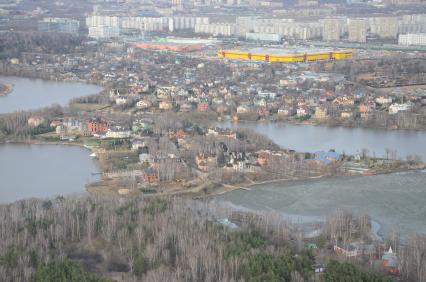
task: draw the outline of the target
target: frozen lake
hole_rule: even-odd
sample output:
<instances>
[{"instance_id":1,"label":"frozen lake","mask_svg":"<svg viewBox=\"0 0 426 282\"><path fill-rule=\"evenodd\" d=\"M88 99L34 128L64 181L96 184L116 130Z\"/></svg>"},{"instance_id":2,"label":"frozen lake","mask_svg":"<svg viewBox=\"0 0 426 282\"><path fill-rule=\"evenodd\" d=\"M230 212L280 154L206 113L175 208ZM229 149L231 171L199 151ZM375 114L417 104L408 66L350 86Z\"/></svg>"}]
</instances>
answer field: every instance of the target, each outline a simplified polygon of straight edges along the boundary
<instances>
[{"instance_id":1,"label":"frozen lake","mask_svg":"<svg viewBox=\"0 0 426 282\"><path fill-rule=\"evenodd\" d=\"M346 177L328 178L305 181L283 182L254 186L251 191L237 190L217 197L218 200L227 201L236 206L259 211L275 211L290 215L292 219L297 221L297 216L301 216L300 220L304 221L311 216L324 218L342 208L350 209L360 214L368 214L375 221L381 225L381 234L394 230L406 235L417 232L426 233L426 171L418 171L416 172L400 173L363 177Z\"/></svg>"}]
</instances>

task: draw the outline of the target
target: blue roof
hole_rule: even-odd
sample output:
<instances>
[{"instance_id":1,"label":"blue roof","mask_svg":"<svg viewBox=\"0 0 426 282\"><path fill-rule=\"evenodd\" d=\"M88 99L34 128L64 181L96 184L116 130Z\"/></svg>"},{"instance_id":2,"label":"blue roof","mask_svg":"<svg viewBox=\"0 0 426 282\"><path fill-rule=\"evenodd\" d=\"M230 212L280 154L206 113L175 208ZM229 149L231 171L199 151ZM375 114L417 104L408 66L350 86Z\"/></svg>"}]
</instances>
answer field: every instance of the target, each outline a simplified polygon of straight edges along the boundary
<instances>
[{"instance_id":1,"label":"blue roof","mask_svg":"<svg viewBox=\"0 0 426 282\"><path fill-rule=\"evenodd\" d=\"M331 151L327 152L328 151L319 151L315 152L315 157L313 158L307 159L310 160L319 161L326 165L328 165L336 161L340 160L342 156L339 153Z\"/></svg>"}]
</instances>

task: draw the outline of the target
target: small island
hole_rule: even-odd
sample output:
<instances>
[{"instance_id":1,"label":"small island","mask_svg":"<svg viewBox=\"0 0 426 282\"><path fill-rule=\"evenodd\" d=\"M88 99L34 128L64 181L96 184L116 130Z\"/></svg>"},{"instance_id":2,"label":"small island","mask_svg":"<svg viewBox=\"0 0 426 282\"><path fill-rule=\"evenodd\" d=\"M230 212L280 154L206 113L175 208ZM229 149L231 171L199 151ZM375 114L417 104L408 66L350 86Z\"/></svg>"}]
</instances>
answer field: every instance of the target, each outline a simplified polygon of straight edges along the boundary
<instances>
[{"instance_id":1,"label":"small island","mask_svg":"<svg viewBox=\"0 0 426 282\"><path fill-rule=\"evenodd\" d=\"M0 97L3 96L4 96L10 93L13 89L13 85L9 84L6 84L0 81Z\"/></svg>"}]
</instances>

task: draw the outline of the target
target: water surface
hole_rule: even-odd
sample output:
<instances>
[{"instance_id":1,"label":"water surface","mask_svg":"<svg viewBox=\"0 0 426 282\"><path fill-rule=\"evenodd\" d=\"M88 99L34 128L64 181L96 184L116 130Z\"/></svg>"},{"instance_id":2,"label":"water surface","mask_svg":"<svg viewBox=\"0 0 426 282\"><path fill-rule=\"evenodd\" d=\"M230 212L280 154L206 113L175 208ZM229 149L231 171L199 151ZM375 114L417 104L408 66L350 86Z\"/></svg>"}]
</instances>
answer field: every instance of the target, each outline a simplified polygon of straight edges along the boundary
<instances>
[{"instance_id":1,"label":"water surface","mask_svg":"<svg viewBox=\"0 0 426 282\"><path fill-rule=\"evenodd\" d=\"M42 198L85 192L85 184L91 182L99 180L99 176L91 174L99 171L95 162L89 157L90 151L81 147L76 146L56 145L35 145L13 144L0 144L0 203L9 203L19 199L35 197Z\"/></svg>"},{"instance_id":2,"label":"water surface","mask_svg":"<svg viewBox=\"0 0 426 282\"><path fill-rule=\"evenodd\" d=\"M71 99L76 97L87 96L91 94L95 94L101 92L101 87L82 83L66 82L52 81L48 81L37 79L32 79L16 77L0 76L0 82L13 85L13 91L5 96L0 96L0 113L7 113L24 110L31 110L49 106L54 104L58 104L63 106L68 104Z\"/></svg>"},{"instance_id":3,"label":"water surface","mask_svg":"<svg viewBox=\"0 0 426 282\"><path fill-rule=\"evenodd\" d=\"M381 225L380 233L385 234L393 230L400 232L405 235L417 232L426 233L426 171L411 172L363 177L343 177L329 178L301 181L283 182L260 185L252 187L251 191L237 190L217 197L218 200L229 202L235 206L261 211L276 211L287 215L300 216L302 221L311 216L324 218L335 213L337 209L349 209L359 214L367 214Z\"/></svg>"},{"instance_id":4,"label":"water surface","mask_svg":"<svg viewBox=\"0 0 426 282\"><path fill-rule=\"evenodd\" d=\"M392 130L361 128L329 127L325 126L303 125L297 125L282 123L259 123L241 122L235 123L223 122L221 126L232 127L239 127L248 128L265 135L277 144L285 148L306 152L314 152L320 150L327 150L334 149L340 153L355 154L359 153L366 148L371 156L383 157L386 153L386 149L396 150L398 158L406 158L407 155L414 154L421 156L423 161L426 161L426 132L398 130Z\"/></svg>"}]
</instances>

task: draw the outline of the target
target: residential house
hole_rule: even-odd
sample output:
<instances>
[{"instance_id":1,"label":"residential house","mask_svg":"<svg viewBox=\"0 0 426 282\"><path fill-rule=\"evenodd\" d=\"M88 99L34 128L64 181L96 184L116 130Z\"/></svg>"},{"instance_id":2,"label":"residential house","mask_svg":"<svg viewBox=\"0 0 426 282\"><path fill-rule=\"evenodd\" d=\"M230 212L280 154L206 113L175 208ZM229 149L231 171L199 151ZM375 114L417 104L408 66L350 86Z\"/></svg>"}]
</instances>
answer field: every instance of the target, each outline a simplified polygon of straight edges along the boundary
<instances>
[{"instance_id":1,"label":"residential house","mask_svg":"<svg viewBox=\"0 0 426 282\"><path fill-rule=\"evenodd\" d=\"M327 109L326 107L319 106L315 108L315 116L314 114L315 119L320 120L324 120L328 118L328 114Z\"/></svg>"},{"instance_id":2,"label":"residential house","mask_svg":"<svg viewBox=\"0 0 426 282\"><path fill-rule=\"evenodd\" d=\"M341 160L343 156L338 153L331 151L328 152L324 151L319 151L314 153L314 157L306 160L306 161L322 165L331 165Z\"/></svg>"},{"instance_id":3,"label":"residential house","mask_svg":"<svg viewBox=\"0 0 426 282\"><path fill-rule=\"evenodd\" d=\"M386 271L387 272L395 275L399 274L398 263L398 258L396 254L393 251L391 246L388 251L389 252L385 252L382 257L382 265Z\"/></svg>"},{"instance_id":4,"label":"residential house","mask_svg":"<svg viewBox=\"0 0 426 282\"><path fill-rule=\"evenodd\" d=\"M209 104L205 102L201 102L197 104L197 109L198 111L202 111L204 112L209 110Z\"/></svg>"},{"instance_id":5,"label":"residential house","mask_svg":"<svg viewBox=\"0 0 426 282\"><path fill-rule=\"evenodd\" d=\"M296 113L298 117L305 117L310 115L311 113L310 109L308 107L304 106L297 108Z\"/></svg>"},{"instance_id":6,"label":"residential house","mask_svg":"<svg viewBox=\"0 0 426 282\"><path fill-rule=\"evenodd\" d=\"M376 249L374 245L370 244L365 244L365 243L361 241L359 242L353 242L345 246L342 246L334 245L334 250L336 254L342 255L348 257L357 257L363 255L375 256L376 252Z\"/></svg>"},{"instance_id":7,"label":"residential house","mask_svg":"<svg viewBox=\"0 0 426 282\"><path fill-rule=\"evenodd\" d=\"M131 136L131 132L130 130L119 126L114 126L116 127L109 128L105 135L106 138L116 138L114 139L128 138Z\"/></svg>"},{"instance_id":8,"label":"residential house","mask_svg":"<svg viewBox=\"0 0 426 282\"><path fill-rule=\"evenodd\" d=\"M123 96L120 96L115 99L115 103L118 105L123 105L127 103L129 99L127 97Z\"/></svg>"},{"instance_id":9,"label":"residential house","mask_svg":"<svg viewBox=\"0 0 426 282\"><path fill-rule=\"evenodd\" d=\"M229 161L227 166L228 166L232 167L235 171L239 171L241 172L246 171L246 165L249 161L248 155L244 152L231 152L229 156Z\"/></svg>"},{"instance_id":10,"label":"residential house","mask_svg":"<svg viewBox=\"0 0 426 282\"><path fill-rule=\"evenodd\" d=\"M143 178L146 183L154 183L159 181L159 175L157 170L150 167L148 168L146 168L143 173Z\"/></svg>"},{"instance_id":11,"label":"residential house","mask_svg":"<svg viewBox=\"0 0 426 282\"><path fill-rule=\"evenodd\" d=\"M353 116L353 112L350 110L345 110L343 111L342 111L340 115L342 119L343 118L351 118Z\"/></svg>"},{"instance_id":12,"label":"residential house","mask_svg":"<svg viewBox=\"0 0 426 282\"><path fill-rule=\"evenodd\" d=\"M146 109L152 106L152 103L150 101L146 100L141 100L136 103L136 107L140 109Z\"/></svg>"},{"instance_id":13,"label":"residential house","mask_svg":"<svg viewBox=\"0 0 426 282\"><path fill-rule=\"evenodd\" d=\"M36 115L37 116L31 116L27 121L28 125L31 127L36 127L44 123L45 121L46 123L46 119L44 117Z\"/></svg>"},{"instance_id":14,"label":"residential house","mask_svg":"<svg viewBox=\"0 0 426 282\"><path fill-rule=\"evenodd\" d=\"M139 159L140 163L145 164L143 163L151 165L152 164L154 159L152 155L147 153L143 153L139 154Z\"/></svg>"},{"instance_id":15,"label":"residential house","mask_svg":"<svg viewBox=\"0 0 426 282\"><path fill-rule=\"evenodd\" d=\"M138 139L133 139L132 142L132 149L133 151L137 151L142 148L145 148L146 146L146 144L144 140Z\"/></svg>"},{"instance_id":16,"label":"residential house","mask_svg":"<svg viewBox=\"0 0 426 282\"><path fill-rule=\"evenodd\" d=\"M207 136L211 135L216 136L220 136L232 139L237 139L237 135L236 132L234 132L228 129L224 129L217 127L209 127L206 134Z\"/></svg>"},{"instance_id":17,"label":"residential house","mask_svg":"<svg viewBox=\"0 0 426 282\"><path fill-rule=\"evenodd\" d=\"M109 128L109 124L106 122L101 121L100 119L95 119L97 120L92 120L87 123L87 130L92 134L96 134L103 133L107 132Z\"/></svg>"},{"instance_id":18,"label":"residential house","mask_svg":"<svg viewBox=\"0 0 426 282\"><path fill-rule=\"evenodd\" d=\"M162 100L164 101L160 101L159 105L159 109L164 110L171 110L173 107L173 103L169 100Z\"/></svg>"},{"instance_id":19,"label":"residential house","mask_svg":"<svg viewBox=\"0 0 426 282\"><path fill-rule=\"evenodd\" d=\"M262 98L264 98L275 99L276 95L276 93L267 91L258 91L258 96Z\"/></svg>"},{"instance_id":20,"label":"residential house","mask_svg":"<svg viewBox=\"0 0 426 282\"><path fill-rule=\"evenodd\" d=\"M205 172L209 171L212 167L213 168L217 166L217 156L214 154L207 155L205 154L197 154L195 161L196 164L198 169Z\"/></svg>"},{"instance_id":21,"label":"residential house","mask_svg":"<svg viewBox=\"0 0 426 282\"><path fill-rule=\"evenodd\" d=\"M376 103L382 105L391 104L393 100L391 97L382 96L375 98Z\"/></svg>"},{"instance_id":22,"label":"residential house","mask_svg":"<svg viewBox=\"0 0 426 282\"><path fill-rule=\"evenodd\" d=\"M268 163L271 153L270 151L266 150L263 150L256 152L257 156L257 163L261 166L266 166Z\"/></svg>"},{"instance_id":23,"label":"residential house","mask_svg":"<svg viewBox=\"0 0 426 282\"><path fill-rule=\"evenodd\" d=\"M339 105L346 106L354 105L354 98L349 96L339 96L333 100L333 104Z\"/></svg>"},{"instance_id":24,"label":"residential house","mask_svg":"<svg viewBox=\"0 0 426 282\"><path fill-rule=\"evenodd\" d=\"M290 106L286 106L279 108L277 113L279 117L287 117L292 116L296 114L296 111L294 107Z\"/></svg>"},{"instance_id":25,"label":"residential house","mask_svg":"<svg viewBox=\"0 0 426 282\"><path fill-rule=\"evenodd\" d=\"M369 112L374 109L374 105L372 105L368 103L361 103L359 106L359 112L362 114Z\"/></svg>"},{"instance_id":26,"label":"residential house","mask_svg":"<svg viewBox=\"0 0 426 282\"><path fill-rule=\"evenodd\" d=\"M55 127L62 125L62 121L58 120L54 120L52 121L51 121L49 126L53 128L57 128Z\"/></svg>"},{"instance_id":27,"label":"residential house","mask_svg":"<svg viewBox=\"0 0 426 282\"><path fill-rule=\"evenodd\" d=\"M192 109L192 105L189 103L182 103L184 104L180 105L180 111L183 112L190 112Z\"/></svg>"},{"instance_id":28,"label":"residential house","mask_svg":"<svg viewBox=\"0 0 426 282\"><path fill-rule=\"evenodd\" d=\"M62 126L63 124L65 130L69 133L77 133L84 132L86 128L83 122L77 119L70 117L69 118L65 118L62 123Z\"/></svg>"},{"instance_id":29,"label":"residential house","mask_svg":"<svg viewBox=\"0 0 426 282\"><path fill-rule=\"evenodd\" d=\"M389 108L389 114L397 114L399 112L403 111L407 111L411 109L411 105L407 103L403 104L393 103L395 104L390 105Z\"/></svg>"},{"instance_id":30,"label":"residential house","mask_svg":"<svg viewBox=\"0 0 426 282\"><path fill-rule=\"evenodd\" d=\"M248 113L250 110L250 108L246 106L242 105L241 105L237 107L237 113L240 114Z\"/></svg>"}]
</instances>

